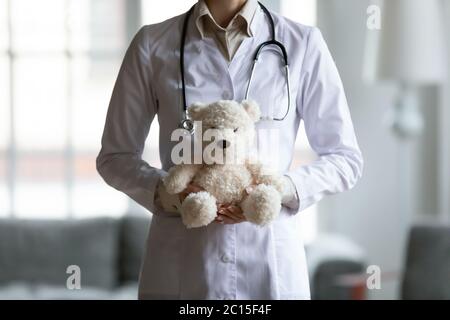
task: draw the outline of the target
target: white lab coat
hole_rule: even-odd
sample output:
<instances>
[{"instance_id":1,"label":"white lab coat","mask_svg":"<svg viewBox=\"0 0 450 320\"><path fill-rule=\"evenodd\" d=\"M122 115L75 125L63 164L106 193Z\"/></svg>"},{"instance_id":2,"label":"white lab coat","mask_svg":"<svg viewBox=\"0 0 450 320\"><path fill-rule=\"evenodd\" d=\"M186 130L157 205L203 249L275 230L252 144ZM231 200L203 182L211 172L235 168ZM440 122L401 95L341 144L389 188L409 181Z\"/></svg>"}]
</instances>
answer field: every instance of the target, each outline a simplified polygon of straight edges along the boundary
<instances>
[{"instance_id":1,"label":"white lab coat","mask_svg":"<svg viewBox=\"0 0 450 320\"><path fill-rule=\"evenodd\" d=\"M277 39L285 45L289 56L292 99L289 114L283 122L260 121L257 125L258 130L271 126L273 134L267 134L267 130L259 130L257 136L257 145L264 158L271 159L278 155L277 169L291 178L295 185L299 196L298 208L294 210L284 207L279 217L271 225L262 228L247 222L231 225L211 224L203 228L185 229L178 214L164 212L153 205L154 193L158 181L171 166L171 148L176 142L170 142L170 133L178 127L182 116L181 80L179 66L179 52L181 28L184 15L175 17L164 22L143 27L134 38L126 54L112 94L102 141L102 148L97 160L98 171L108 184L125 193L154 214L149 232L140 278L139 297L143 299L310 299L307 269L301 232L298 225L298 212L315 203L325 195L343 191L353 187L362 173L362 158L355 136L342 84L333 60L318 29L298 24L273 13ZM244 40L229 65L211 38L202 39L195 25L196 10L189 22L185 49L186 73L186 89L188 105L194 102L210 102L222 99L243 100L254 52L257 46L270 38L269 22L259 7L251 24L253 36ZM255 72L250 95L261 107L263 115L283 115L286 109L285 81L280 57L274 48L267 48L261 57ZM309 143L320 158L312 164L288 171L293 155L296 136L300 120L304 121ZM153 168L141 159L145 141L154 116L158 115L160 127L160 155L163 169Z\"/></svg>"}]
</instances>

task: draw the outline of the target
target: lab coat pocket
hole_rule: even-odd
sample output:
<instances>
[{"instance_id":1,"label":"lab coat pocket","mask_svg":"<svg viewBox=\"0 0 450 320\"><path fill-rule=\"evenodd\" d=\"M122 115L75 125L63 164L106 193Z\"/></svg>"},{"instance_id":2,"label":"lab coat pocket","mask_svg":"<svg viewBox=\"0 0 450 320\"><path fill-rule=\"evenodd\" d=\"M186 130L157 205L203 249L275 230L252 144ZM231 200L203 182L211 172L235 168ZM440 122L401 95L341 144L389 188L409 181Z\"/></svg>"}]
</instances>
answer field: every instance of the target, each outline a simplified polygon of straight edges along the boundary
<instances>
[{"instance_id":1,"label":"lab coat pocket","mask_svg":"<svg viewBox=\"0 0 450 320\"><path fill-rule=\"evenodd\" d=\"M180 276L179 281L180 295L180 299L194 299L198 300L208 298L208 295L211 284L207 275L211 272L208 272L209 263L208 262L209 256L207 227L186 229L185 236L180 247L181 253L180 258L179 272Z\"/></svg>"},{"instance_id":2,"label":"lab coat pocket","mask_svg":"<svg viewBox=\"0 0 450 320\"><path fill-rule=\"evenodd\" d=\"M174 216L154 215L151 224L144 256L144 261L141 270L141 274L139 282L139 297L143 299L179 299L180 295L180 265L182 265L181 254L185 228L179 217Z\"/></svg>"},{"instance_id":3,"label":"lab coat pocket","mask_svg":"<svg viewBox=\"0 0 450 320\"><path fill-rule=\"evenodd\" d=\"M290 219L278 219L273 222L273 232L274 244L277 266L278 291L280 299L309 299L310 293L308 274L304 247L299 226L295 218Z\"/></svg>"}]
</instances>

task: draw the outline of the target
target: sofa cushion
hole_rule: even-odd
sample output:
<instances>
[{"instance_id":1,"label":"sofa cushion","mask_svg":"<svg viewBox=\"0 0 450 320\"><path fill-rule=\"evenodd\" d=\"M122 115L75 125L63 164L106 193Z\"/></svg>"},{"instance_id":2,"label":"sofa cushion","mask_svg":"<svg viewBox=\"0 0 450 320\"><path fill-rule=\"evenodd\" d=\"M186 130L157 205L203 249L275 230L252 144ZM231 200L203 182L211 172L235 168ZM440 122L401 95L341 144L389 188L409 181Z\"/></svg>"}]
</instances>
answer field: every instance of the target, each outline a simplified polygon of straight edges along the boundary
<instances>
[{"instance_id":1,"label":"sofa cushion","mask_svg":"<svg viewBox=\"0 0 450 320\"><path fill-rule=\"evenodd\" d=\"M5 285L12 282L21 281L34 285L39 284L55 285L65 287L67 279L70 275L65 272L70 264L80 266L81 274L81 286L90 286L99 288L110 289L117 285L118 279L117 265L118 257L118 221L110 218L94 218L96 219L70 220L32 220L4 219L0 220L0 285Z\"/></svg>"},{"instance_id":2,"label":"sofa cushion","mask_svg":"<svg viewBox=\"0 0 450 320\"><path fill-rule=\"evenodd\" d=\"M418 299L422 300L427 299L446 300L450 299L450 226L417 226L413 227L410 233L407 253L405 270L402 288L402 299Z\"/></svg>"},{"instance_id":3,"label":"sofa cushion","mask_svg":"<svg viewBox=\"0 0 450 320\"><path fill-rule=\"evenodd\" d=\"M138 280L141 263L143 256L145 245L151 219L151 215L147 214L130 213L124 216L121 222L120 251L119 265L120 279L121 282L132 281L136 281Z\"/></svg>"},{"instance_id":4,"label":"sofa cushion","mask_svg":"<svg viewBox=\"0 0 450 320\"><path fill-rule=\"evenodd\" d=\"M24 283L12 283L5 286L0 287L0 300L81 300L99 300L110 299L111 295L111 291L88 287L86 287L79 289L69 290L65 287L61 286L37 285L31 285Z\"/></svg>"},{"instance_id":5,"label":"sofa cushion","mask_svg":"<svg viewBox=\"0 0 450 320\"><path fill-rule=\"evenodd\" d=\"M87 300L137 300L137 283L131 283L122 285L113 290L105 290L94 287L83 287L80 289L69 290L65 287L61 286L41 285L33 285L17 282L19 283L11 283L5 286L0 286L0 300L80 300L78 299Z\"/></svg>"}]
</instances>

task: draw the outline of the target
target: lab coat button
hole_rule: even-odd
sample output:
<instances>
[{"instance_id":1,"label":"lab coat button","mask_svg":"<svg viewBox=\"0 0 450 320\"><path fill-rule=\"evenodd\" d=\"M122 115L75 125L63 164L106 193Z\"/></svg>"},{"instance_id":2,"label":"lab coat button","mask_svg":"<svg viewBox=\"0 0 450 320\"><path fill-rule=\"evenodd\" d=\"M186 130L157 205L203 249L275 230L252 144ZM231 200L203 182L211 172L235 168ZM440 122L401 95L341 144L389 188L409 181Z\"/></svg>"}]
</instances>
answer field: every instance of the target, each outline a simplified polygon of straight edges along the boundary
<instances>
[{"instance_id":1,"label":"lab coat button","mask_svg":"<svg viewBox=\"0 0 450 320\"><path fill-rule=\"evenodd\" d=\"M226 263L230 262L232 261L230 257L227 255L223 255L222 257L222 261Z\"/></svg>"}]
</instances>

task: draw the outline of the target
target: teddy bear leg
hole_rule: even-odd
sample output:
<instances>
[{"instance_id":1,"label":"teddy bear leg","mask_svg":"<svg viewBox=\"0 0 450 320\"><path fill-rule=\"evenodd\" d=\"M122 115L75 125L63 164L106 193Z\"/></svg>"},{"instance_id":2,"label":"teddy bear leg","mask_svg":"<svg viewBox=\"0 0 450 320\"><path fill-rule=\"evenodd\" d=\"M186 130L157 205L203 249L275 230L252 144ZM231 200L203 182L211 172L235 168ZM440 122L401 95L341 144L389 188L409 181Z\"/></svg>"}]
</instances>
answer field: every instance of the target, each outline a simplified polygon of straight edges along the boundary
<instances>
[{"instance_id":1,"label":"teddy bear leg","mask_svg":"<svg viewBox=\"0 0 450 320\"><path fill-rule=\"evenodd\" d=\"M187 196L181 205L181 209L180 211L183 223L185 224L187 228L193 228L205 226L212 222L215 218L217 214L217 210L216 199L209 193L205 191L201 191L196 193L192 193Z\"/></svg>"},{"instance_id":2,"label":"teddy bear leg","mask_svg":"<svg viewBox=\"0 0 450 320\"><path fill-rule=\"evenodd\" d=\"M276 217L279 213L281 209L281 197L278 191L272 186L261 184L256 186L250 194L245 198L241 204L244 216L251 222L262 226L266 225Z\"/></svg>"}]
</instances>

